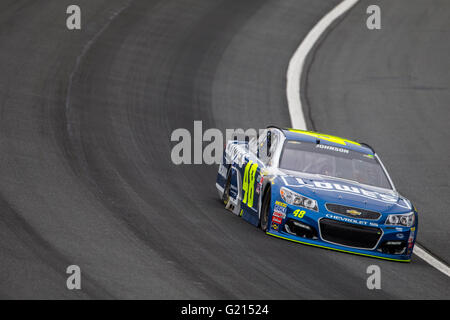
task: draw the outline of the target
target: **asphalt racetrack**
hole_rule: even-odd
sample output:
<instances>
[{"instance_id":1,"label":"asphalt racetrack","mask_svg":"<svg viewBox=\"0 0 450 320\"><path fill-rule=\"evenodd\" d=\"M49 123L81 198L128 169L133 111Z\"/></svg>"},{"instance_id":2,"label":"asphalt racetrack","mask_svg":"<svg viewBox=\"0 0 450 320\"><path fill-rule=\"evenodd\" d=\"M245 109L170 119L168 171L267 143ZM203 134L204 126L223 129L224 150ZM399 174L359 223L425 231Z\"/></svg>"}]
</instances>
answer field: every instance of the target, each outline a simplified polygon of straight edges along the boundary
<instances>
[{"instance_id":1,"label":"asphalt racetrack","mask_svg":"<svg viewBox=\"0 0 450 320\"><path fill-rule=\"evenodd\" d=\"M274 0L78 0L82 13L82 30L71 31L66 28L66 8L72 1L1 0L0 9L0 298L112 299L116 298L181 299L446 299L450 298L450 279L415 255L411 263L396 263L310 247L270 237L224 209L214 188L217 165L174 165L171 161L171 133L179 127L192 131L194 120L201 120L204 128L260 128L270 124L291 126L286 99L286 70L291 56L313 25L340 1ZM382 30L369 31L365 26L367 1L362 1L330 28L308 59L308 67L301 80L307 125L312 129L365 141L374 147L385 162L399 191L415 203L420 213L419 243L445 261L450 262L448 208L450 204L449 172L449 58L450 3L446 1L372 1L382 7ZM375 264L382 268L382 290L367 290L367 266ZM66 268L74 263L82 269L82 290L68 290Z\"/></svg>"}]
</instances>

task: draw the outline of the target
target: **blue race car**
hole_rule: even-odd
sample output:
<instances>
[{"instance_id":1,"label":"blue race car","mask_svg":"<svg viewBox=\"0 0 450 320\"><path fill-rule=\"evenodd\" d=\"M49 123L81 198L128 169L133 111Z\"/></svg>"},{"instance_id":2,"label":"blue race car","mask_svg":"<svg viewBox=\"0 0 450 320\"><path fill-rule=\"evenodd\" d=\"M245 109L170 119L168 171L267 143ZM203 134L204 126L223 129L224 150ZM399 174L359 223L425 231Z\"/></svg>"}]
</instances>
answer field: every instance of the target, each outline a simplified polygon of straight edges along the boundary
<instances>
[{"instance_id":1,"label":"blue race car","mask_svg":"<svg viewBox=\"0 0 450 320\"><path fill-rule=\"evenodd\" d=\"M272 236L304 244L383 259L406 262L410 261L417 233L418 218L416 209L410 201L398 194L385 168L374 150L366 144L334 136L303 130L268 127L259 137L244 141L228 141L223 157L223 162L219 167L216 185L220 198L224 201L226 208Z\"/></svg>"}]
</instances>

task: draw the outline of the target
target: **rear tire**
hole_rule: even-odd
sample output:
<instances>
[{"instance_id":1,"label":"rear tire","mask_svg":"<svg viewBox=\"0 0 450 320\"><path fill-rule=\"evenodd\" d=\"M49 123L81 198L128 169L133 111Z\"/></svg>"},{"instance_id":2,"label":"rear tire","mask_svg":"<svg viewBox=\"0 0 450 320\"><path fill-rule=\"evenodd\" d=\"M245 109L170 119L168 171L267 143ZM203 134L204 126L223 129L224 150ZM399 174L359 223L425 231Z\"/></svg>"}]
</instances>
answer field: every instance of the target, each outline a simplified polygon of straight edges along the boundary
<instances>
[{"instance_id":1,"label":"rear tire","mask_svg":"<svg viewBox=\"0 0 450 320\"><path fill-rule=\"evenodd\" d=\"M225 205L226 207L229 201L229 193L231 185L231 169L232 171L231 167L228 171L226 185L225 183L224 191L222 196L222 200Z\"/></svg>"}]
</instances>

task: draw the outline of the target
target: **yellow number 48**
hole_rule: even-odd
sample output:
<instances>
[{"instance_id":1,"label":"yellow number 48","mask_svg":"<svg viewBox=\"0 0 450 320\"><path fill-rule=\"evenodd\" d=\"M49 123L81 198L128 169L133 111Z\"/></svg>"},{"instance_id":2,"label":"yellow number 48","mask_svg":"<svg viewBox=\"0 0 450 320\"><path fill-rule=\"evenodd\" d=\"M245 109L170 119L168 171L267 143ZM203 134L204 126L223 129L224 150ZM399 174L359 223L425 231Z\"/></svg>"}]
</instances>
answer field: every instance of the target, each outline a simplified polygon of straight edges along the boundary
<instances>
[{"instance_id":1,"label":"yellow number 48","mask_svg":"<svg viewBox=\"0 0 450 320\"><path fill-rule=\"evenodd\" d=\"M254 194L255 178L257 170L258 165L257 163L253 163L253 161L249 161L246 166L245 168L243 180L243 184L242 189L244 193L242 202L247 204L249 207L253 207L254 198Z\"/></svg>"},{"instance_id":2,"label":"yellow number 48","mask_svg":"<svg viewBox=\"0 0 450 320\"><path fill-rule=\"evenodd\" d=\"M304 217L302 216L304 216L306 212L303 210L298 209L294 211L293 214L296 217L300 218L300 219Z\"/></svg>"}]
</instances>

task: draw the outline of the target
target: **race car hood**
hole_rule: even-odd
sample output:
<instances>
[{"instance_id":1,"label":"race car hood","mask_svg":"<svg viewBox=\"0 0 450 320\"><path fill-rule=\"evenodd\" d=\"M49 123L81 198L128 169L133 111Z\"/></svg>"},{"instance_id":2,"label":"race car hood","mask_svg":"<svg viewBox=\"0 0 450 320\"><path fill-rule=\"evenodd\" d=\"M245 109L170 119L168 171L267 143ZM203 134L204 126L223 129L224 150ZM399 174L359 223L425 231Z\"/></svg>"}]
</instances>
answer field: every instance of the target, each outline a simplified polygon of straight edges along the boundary
<instances>
[{"instance_id":1,"label":"race car hood","mask_svg":"<svg viewBox=\"0 0 450 320\"><path fill-rule=\"evenodd\" d=\"M314 199L323 204L328 203L338 204L357 207L363 209L380 212L381 214L404 213L412 211L410 201L402 197L396 191L370 186L347 180L325 176L301 173L284 170L280 170L284 174L279 176L279 180L280 186L284 186L307 197Z\"/></svg>"}]
</instances>

